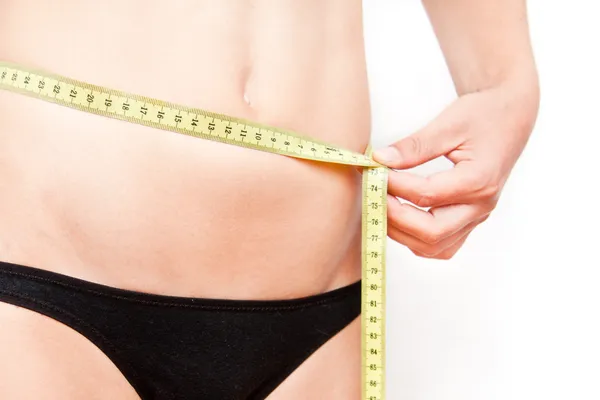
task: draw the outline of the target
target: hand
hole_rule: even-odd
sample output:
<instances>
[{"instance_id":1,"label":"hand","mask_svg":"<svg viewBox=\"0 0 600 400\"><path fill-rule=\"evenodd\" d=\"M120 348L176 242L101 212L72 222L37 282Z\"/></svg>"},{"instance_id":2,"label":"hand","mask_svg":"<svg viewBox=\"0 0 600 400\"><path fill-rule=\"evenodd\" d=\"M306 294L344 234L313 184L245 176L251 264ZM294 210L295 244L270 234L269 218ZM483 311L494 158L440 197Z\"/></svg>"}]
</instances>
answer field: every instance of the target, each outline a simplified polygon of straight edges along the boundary
<instances>
[{"instance_id":1,"label":"hand","mask_svg":"<svg viewBox=\"0 0 600 400\"><path fill-rule=\"evenodd\" d=\"M504 85L461 96L423 129L373 154L375 160L393 169L405 169L417 166L443 155L455 164L452 169L425 177L421 177L406 171L390 171L388 182L388 234L390 238L406 246L416 255L429 258L448 259L454 256L476 226L486 220L496 205L501 191L513 167L526 144L536 119L539 99L537 86L525 91L523 85ZM427 211L399 201L397 197L405 199Z\"/></svg>"}]
</instances>

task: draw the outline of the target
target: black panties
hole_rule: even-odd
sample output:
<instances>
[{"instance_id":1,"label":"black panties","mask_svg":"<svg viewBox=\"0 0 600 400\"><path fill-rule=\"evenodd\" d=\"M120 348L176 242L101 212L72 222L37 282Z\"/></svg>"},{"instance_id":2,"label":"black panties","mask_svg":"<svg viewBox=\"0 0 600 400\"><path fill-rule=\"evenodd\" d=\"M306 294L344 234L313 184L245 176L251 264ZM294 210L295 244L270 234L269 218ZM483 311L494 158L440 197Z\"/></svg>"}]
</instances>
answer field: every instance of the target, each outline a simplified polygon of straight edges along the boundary
<instances>
[{"instance_id":1,"label":"black panties","mask_svg":"<svg viewBox=\"0 0 600 400\"><path fill-rule=\"evenodd\" d=\"M29 309L53 318L79 332L104 352L120 370L142 399L172 400L227 400L264 399L307 358L360 314L360 282L316 296L289 300L224 300L167 296L142 293L110 287L35 268L0 261L0 301Z\"/></svg>"}]
</instances>

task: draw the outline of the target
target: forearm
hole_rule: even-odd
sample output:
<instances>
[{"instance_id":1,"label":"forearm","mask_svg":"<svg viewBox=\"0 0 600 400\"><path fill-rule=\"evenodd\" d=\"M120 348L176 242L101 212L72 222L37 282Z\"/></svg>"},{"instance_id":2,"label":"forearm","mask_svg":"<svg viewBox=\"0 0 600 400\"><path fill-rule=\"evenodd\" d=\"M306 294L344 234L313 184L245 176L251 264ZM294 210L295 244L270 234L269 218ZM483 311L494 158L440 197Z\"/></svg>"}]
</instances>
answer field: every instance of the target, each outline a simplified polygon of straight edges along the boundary
<instances>
[{"instance_id":1,"label":"forearm","mask_svg":"<svg viewBox=\"0 0 600 400\"><path fill-rule=\"evenodd\" d=\"M486 89L507 83L519 88L523 93L531 96L533 102L537 103L538 80L530 42L525 0L422 0L445 57L457 91L461 95Z\"/></svg>"}]
</instances>

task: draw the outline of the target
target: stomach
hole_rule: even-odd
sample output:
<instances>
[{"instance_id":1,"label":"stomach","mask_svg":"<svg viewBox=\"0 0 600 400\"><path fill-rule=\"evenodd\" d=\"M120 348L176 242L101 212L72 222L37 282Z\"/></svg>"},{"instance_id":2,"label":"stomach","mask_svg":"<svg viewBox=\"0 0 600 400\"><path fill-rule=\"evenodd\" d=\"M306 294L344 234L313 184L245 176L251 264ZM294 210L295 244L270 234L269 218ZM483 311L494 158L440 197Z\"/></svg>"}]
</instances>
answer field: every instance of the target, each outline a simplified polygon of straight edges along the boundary
<instances>
[{"instance_id":1,"label":"stomach","mask_svg":"<svg viewBox=\"0 0 600 400\"><path fill-rule=\"evenodd\" d=\"M201 297L270 299L300 297L333 289L360 279L360 246L361 176L356 168L295 159L186 136L84 113L0 90L0 258L122 288L164 294ZM288 129L362 153L370 141L370 114L360 0L303 1L238 0L173 2L64 0L58 8L54 3L31 0L0 0L0 60L15 62L95 84Z\"/></svg>"}]
</instances>

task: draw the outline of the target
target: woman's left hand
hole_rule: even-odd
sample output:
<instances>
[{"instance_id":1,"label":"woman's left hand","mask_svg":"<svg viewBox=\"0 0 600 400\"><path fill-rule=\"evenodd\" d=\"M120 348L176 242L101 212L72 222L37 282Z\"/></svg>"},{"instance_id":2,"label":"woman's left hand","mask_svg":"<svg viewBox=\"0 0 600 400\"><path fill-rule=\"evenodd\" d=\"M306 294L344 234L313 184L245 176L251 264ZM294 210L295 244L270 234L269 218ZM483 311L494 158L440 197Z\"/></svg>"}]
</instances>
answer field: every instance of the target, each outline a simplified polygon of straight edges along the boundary
<instances>
[{"instance_id":1,"label":"woman's left hand","mask_svg":"<svg viewBox=\"0 0 600 400\"><path fill-rule=\"evenodd\" d=\"M527 88L526 84L505 84L477 92L462 95L429 124L419 131L385 148L373 153L373 158L380 163L399 171L390 171L388 183L388 234L390 238L406 246L416 255L429 258L448 259L455 255L473 229L479 224L486 220L496 205L503 186L529 138L537 115L539 96L537 83ZM452 169L424 177L402 170L422 164L443 155L455 164ZM404 199L428 211L423 210L408 203L401 203L397 197Z\"/></svg>"}]
</instances>

